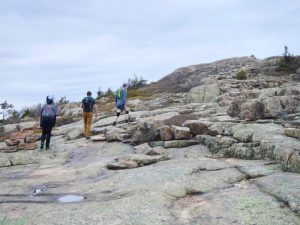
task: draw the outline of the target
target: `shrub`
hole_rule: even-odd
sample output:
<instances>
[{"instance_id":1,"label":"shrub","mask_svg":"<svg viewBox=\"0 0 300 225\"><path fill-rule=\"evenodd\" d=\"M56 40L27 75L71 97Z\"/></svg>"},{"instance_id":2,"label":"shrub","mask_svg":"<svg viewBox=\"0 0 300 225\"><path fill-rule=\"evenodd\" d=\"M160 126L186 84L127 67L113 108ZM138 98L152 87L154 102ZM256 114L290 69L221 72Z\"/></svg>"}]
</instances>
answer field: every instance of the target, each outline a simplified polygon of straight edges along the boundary
<instances>
[{"instance_id":1,"label":"shrub","mask_svg":"<svg viewBox=\"0 0 300 225\"><path fill-rule=\"evenodd\" d=\"M246 80L247 78L246 72L244 70L240 70L236 75L236 79L241 80Z\"/></svg>"}]
</instances>

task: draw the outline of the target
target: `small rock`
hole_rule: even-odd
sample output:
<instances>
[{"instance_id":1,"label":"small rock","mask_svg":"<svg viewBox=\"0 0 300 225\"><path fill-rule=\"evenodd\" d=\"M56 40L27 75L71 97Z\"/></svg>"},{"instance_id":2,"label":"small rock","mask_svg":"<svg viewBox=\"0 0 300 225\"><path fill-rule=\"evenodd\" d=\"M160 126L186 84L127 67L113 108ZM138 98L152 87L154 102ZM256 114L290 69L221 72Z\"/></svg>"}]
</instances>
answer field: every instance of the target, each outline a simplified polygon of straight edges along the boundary
<instances>
[{"instance_id":1,"label":"small rock","mask_svg":"<svg viewBox=\"0 0 300 225\"><path fill-rule=\"evenodd\" d=\"M151 147L146 143L139 145L134 147L134 152L137 154L145 154L149 153L152 149L152 147Z\"/></svg>"},{"instance_id":2,"label":"small rock","mask_svg":"<svg viewBox=\"0 0 300 225\"><path fill-rule=\"evenodd\" d=\"M107 168L111 170L119 170L126 169L137 168L138 166L138 164L136 162L132 161L119 160L118 162L111 162L107 164Z\"/></svg>"},{"instance_id":3,"label":"small rock","mask_svg":"<svg viewBox=\"0 0 300 225\"><path fill-rule=\"evenodd\" d=\"M28 136L24 139L25 143L35 143L37 140L38 139L34 136Z\"/></svg>"},{"instance_id":4,"label":"small rock","mask_svg":"<svg viewBox=\"0 0 300 225\"><path fill-rule=\"evenodd\" d=\"M25 150L35 150L37 146L37 144L35 143L25 143Z\"/></svg>"},{"instance_id":5,"label":"small rock","mask_svg":"<svg viewBox=\"0 0 300 225\"><path fill-rule=\"evenodd\" d=\"M11 147L12 146L18 146L16 145L20 144L20 140L12 139L8 140L5 141L7 146Z\"/></svg>"},{"instance_id":6,"label":"small rock","mask_svg":"<svg viewBox=\"0 0 300 225\"><path fill-rule=\"evenodd\" d=\"M284 129L284 134L287 136L296 138L300 139L300 129L298 128L288 128Z\"/></svg>"},{"instance_id":7,"label":"small rock","mask_svg":"<svg viewBox=\"0 0 300 225\"><path fill-rule=\"evenodd\" d=\"M174 138L177 140L186 139L184 140L190 139L190 128L186 127L182 127L174 126L173 124L172 129L172 131L174 135Z\"/></svg>"},{"instance_id":8,"label":"small rock","mask_svg":"<svg viewBox=\"0 0 300 225\"><path fill-rule=\"evenodd\" d=\"M106 139L105 135L104 134L101 134L97 135L93 136L92 135L91 140L95 142L100 141L105 141Z\"/></svg>"},{"instance_id":9,"label":"small rock","mask_svg":"<svg viewBox=\"0 0 300 225\"><path fill-rule=\"evenodd\" d=\"M189 120L185 121L182 125L184 127L188 127L190 129L190 133L195 135L200 134L205 134L207 132L208 128L208 126L204 123L198 120Z\"/></svg>"},{"instance_id":10,"label":"small rock","mask_svg":"<svg viewBox=\"0 0 300 225\"><path fill-rule=\"evenodd\" d=\"M159 132L160 136L160 139L163 141L168 141L173 139L173 133L170 127L166 125L164 125L164 126L160 128Z\"/></svg>"},{"instance_id":11,"label":"small rock","mask_svg":"<svg viewBox=\"0 0 300 225\"><path fill-rule=\"evenodd\" d=\"M164 147L167 148L178 148L187 147L192 145L196 145L200 143L199 142L194 140L173 140L169 141L165 141L164 143Z\"/></svg>"}]
</instances>

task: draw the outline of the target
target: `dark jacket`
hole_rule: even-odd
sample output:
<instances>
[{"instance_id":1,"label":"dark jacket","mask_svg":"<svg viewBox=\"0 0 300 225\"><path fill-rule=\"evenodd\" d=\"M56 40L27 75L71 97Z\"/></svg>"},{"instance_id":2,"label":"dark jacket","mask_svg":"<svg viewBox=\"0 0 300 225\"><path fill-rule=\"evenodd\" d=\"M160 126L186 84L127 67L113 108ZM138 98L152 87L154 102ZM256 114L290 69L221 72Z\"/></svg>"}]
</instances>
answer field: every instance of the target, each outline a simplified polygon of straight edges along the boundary
<instances>
[{"instance_id":1,"label":"dark jacket","mask_svg":"<svg viewBox=\"0 0 300 225\"><path fill-rule=\"evenodd\" d=\"M56 121L57 109L55 104L53 102L52 104L48 104L44 105L44 106L41 111L40 120L40 127L49 126L55 127L54 126L56 125ZM46 115L45 114L46 107L51 107L52 110L51 115L48 116Z\"/></svg>"}]
</instances>

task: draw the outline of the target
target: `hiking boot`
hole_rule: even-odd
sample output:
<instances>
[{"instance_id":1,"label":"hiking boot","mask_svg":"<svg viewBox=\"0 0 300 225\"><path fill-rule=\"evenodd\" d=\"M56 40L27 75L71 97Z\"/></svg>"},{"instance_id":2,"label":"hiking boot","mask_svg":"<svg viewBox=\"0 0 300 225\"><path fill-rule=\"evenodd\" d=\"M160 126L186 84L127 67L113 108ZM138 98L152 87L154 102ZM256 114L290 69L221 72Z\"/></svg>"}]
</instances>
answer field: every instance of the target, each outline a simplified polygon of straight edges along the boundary
<instances>
[{"instance_id":1,"label":"hiking boot","mask_svg":"<svg viewBox=\"0 0 300 225\"><path fill-rule=\"evenodd\" d=\"M48 147L46 147L46 150L50 150L51 149L48 145Z\"/></svg>"},{"instance_id":2,"label":"hiking boot","mask_svg":"<svg viewBox=\"0 0 300 225\"><path fill-rule=\"evenodd\" d=\"M113 126L116 126L116 121L114 121L113 124Z\"/></svg>"},{"instance_id":3,"label":"hiking boot","mask_svg":"<svg viewBox=\"0 0 300 225\"><path fill-rule=\"evenodd\" d=\"M90 139L90 137L86 137L86 140Z\"/></svg>"},{"instance_id":4,"label":"hiking boot","mask_svg":"<svg viewBox=\"0 0 300 225\"><path fill-rule=\"evenodd\" d=\"M41 151L44 147L44 143L41 143L40 148Z\"/></svg>"},{"instance_id":5,"label":"hiking boot","mask_svg":"<svg viewBox=\"0 0 300 225\"><path fill-rule=\"evenodd\" d=\"M125 123L128 123L130 121L126 120L125 119Z\"/></svg>"}]
</instances>

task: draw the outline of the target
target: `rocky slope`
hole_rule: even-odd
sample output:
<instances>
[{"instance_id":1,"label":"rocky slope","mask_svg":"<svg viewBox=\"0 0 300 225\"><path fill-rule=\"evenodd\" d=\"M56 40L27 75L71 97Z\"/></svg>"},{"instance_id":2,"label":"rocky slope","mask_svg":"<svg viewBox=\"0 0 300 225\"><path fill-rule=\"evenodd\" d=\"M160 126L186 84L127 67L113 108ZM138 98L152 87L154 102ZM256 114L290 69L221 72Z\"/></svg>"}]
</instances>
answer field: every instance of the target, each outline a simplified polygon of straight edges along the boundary
<instances>
[{"instance_id":1,"label":"rocky slope","mask_svg":"<svg viewBox=\"0 0 300 225\"><path fill-rule=\"evenodd\" d=\"M93 122L93 140L82 139L82 120L79 120L80 110L76 104L62 107L63 111L62 119L74 115L77 121L57 127L53 132L52 148L50 151L26 150L26 143L35 143L38 139L35 122L30 122L2 127L2 134L13 139L0 143L0 183L0 224L232 224L296 224L300 224L300 89L299 81L300 70L279 71L276 65L277 58L262 60L249 57L241 57L202 65L185 67L175 71L173 75L164 78L158 83L167 90L171 84L179 90L188 90L188 93L163 93L147 100L130 99L130 124L123 123L122 118L116 127L111 126L115 117L104 114ZM246 70L247 80L239 80L234 77L241 69Z\"/></svg>"}]
</instances>

